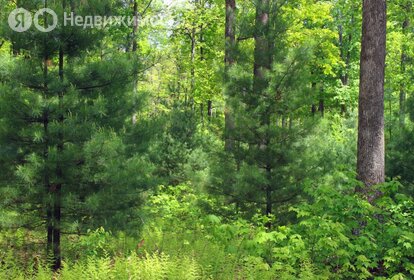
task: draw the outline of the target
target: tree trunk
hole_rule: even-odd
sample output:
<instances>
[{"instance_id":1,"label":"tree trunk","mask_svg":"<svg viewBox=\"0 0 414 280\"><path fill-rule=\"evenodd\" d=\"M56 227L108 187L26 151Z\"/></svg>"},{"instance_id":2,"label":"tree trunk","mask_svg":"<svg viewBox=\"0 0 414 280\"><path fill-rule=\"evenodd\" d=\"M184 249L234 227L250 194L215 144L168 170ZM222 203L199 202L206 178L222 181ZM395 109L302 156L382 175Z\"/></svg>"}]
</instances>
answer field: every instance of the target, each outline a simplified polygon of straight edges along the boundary
<instances>
[{"instance_id":1,"label":"tree trunk","mask_svg":"<svg viewBox=\"0 0 414 280\"><path fill-rule=\"evenodd\" d=\"M226 41L225 52L225 83L227 84L229 81L229 69L233 66L235 62L234 53L236 45L235 34L235 20L236 0L226 0L226 13L225 36ZM225 147L226 151L232 151L234 148L234 141L231 136L235 126L232 114L231 106L226 101L225 112Z\"/></svg>"},{"instance_id":2,"label":"tree trunk","mask_svg":"<svg viewBox=\"0 0 414 280\"><path fill-rule=\"evenodd\" d=\"M52 255L53 251L53 207L52 200L50 179L49 158L49 142L50 138L49 133L49 111L46 106L43 110L43 125L44 141L43 150L44 172L43 178L46 197L45 201L46 221L47 239L46 252L48 257ZM46 100L48 97L49 77L49 55L45 49L43 60L43 80L44 91L43 98ZM47 17L45 15L44 21L47 26ZM47 41L45 38L44 44L46 47ZM47 1L45 1L45 8L47 8Z\"/></svg>"},{"instance_id":3,"label":"tree trunk","mask_svg":"<svg viewBox=\"0 0 414 280\"><path fill-rule=\"evenodd\" d=\"M400 109L399 115L400 121L400 126L403 127L405 126L406 110L406 82L404 78L403 79L401 84L400 93L400 101L399 105ZM407 46L405 41L403 43L402 49L401 60L401 74L403 78L406 73L407 63L408 58L407 51ZM410 21L407 14L402 26L402 30L404 37L404 41L406 39L405 35L406 36L408 31L410 27ZM408 15L411 9L408 6L406 9Z\"/></svg>"},{"instance_id":4,"label":"tree trunk","mask_svg":"<svg viewBox=\"0 0 414 280\"><path fill-rule=\"evenodd\" d=\"M138 22L138 5L136 0L135 0L133 4L133 14L134 18L133 33L132 50L135 53L137 51L138 45L137 40Z\"/></svg>"},{"instance_id":5,"label":"tree trunk","mask_svg":"<svg viewBox=\"0 0 414 280\"><path fill-rule=\"evenodd\" d=\"M271 68L271 61L270 46L268 38L269 38L269 0L261 0L257 2L256 11L255 36L254 65L254 70L253 93L257 98L257 100L266 93L269 83L268 77L266 77L267 73ZM272 165L268 162L266 162L264 167L268 181L269 181L265 187L266 197L266 205L265 214L269 216L272 214L272 201L273 189L270 183L271 179ZM265 127L270 126L270 114L266 110L262 113L261 120L261 125ZM264 135L263 139L261 139L259 144L260 148L266 153L266 151L270 142L269 135ZM266 225L269 229L271 226L271 222Z\"/></svg>"},{"instance_id":6,"label":"tree trunk","mask_svg":"<svg viewBox=\"0 0 414 280\"><path fill-rule=\"evenodd\" d=\"M320 99L319 101L319 105L318 110L320 113L322 118L323 117L325 116L325 104L324 99Z\"/></svg>"},{"instance_id":7,"label":"tree trunk","mask_svg":"<svg viewBox=\"0 0 414 280\"><path fill-rule=\"evenodd\" d=\"M386 0L364 0L363 5L363 18L361 60L359 107L358 149L357 171L358 177L368 188L385 181L385 155L384 132L384 82L386 50Z\"/></svg>"},{"instance_id":8,"label":"tree trunk","mask_svg":"<svg viewBox=\"0 0 414 280\"><path fill-rule=\"evenodd\" d=\"M226 0L226 13L225 36L226 41L225 56L225 60L226 68L233 65L235 61L234 54L234 49L236 44L235 35L235 19L236 1L234 0Z\"/></svg>"},{"instance_id":9,"label":"tree trunk","mask_svg":"<svg viewBox=\"0 0 414 280\"><path fill-rule=\"evenodd\" d=\"M202 101L200 104L200 115L202 126L203 128L204 126L204 104Z\"/></svg>"},{"instance_id":10,"label":"tree trunk","mask_svg":"<svg viewBox=\"0 0 414 280\"><path fill-rule=\"evenodd\" d=\"M268 86L268 80L266 77L266 73L270 68L271 60L270 51L270 47L268 39L269 25L269 0L261 0L257 2L256 13L255 40L254 63L254 84L253 86L254 94L259 96L262 95Z\"/></svg>"},{"instance_id":11,"label":"tree trunk","mask_svg":"<svg viewBox=\"0 0 414 280\"><path fill-rule=\"evenodd\" d=\"M191 77L191 88L190 105L191 109L194 109L194 104L195 90L196 82L195 71L196 71L195 67L196 47L196 31L195 27L194 27L191 32L191 69L190 73Z\"/></svg>"},{"instance_id":12,"label":"tree trunk","mask_svg":"<svg viewBox=\"0 0 414 280\"><path fill-rule=\"evenodd\" d=\"M349 74L351 59L351 52L350 47L352 43L353 38L352 33L348 33L348 44L346 50L345 48L346 44L345 43L343 26L339 24L338 31L339 35L340 55L342 60L345 64L345 67L342 74L340 78L343 86L346 87L349 85ZM341 114L346 116L347 112L347 107L345 103L341 104ZM354 22L354 18L352 15L351 21L352 23Z\"/></svg>"},{"instance_id":13,"label":"tree trunk","mask_svg":"<svg viewBox=\"0 0 414 280\"><path fill-rule=\"evenodd\" d=\"M317 88L316 90L317 85L316 82L312 82L311 89L312 89L312 93L315 97L316 100L317 91L316 93ZM312 104L311 107L311 111L312 117L315 117L317 110L317 106L314 104Z\"/></svg>"},{"instance_id":14,"label":"tree trunk","mask_svg":"<svg viewBox=\"0 0 414 280\"><path fill-rule=\"evenodd\" d=\"M137 36L138 28L138 4L136 0L135 0L133 4L134 23L133 27L132 38L132 52L135 54L137 52L138 48ZM132 118L132 123L135 125L137 122L136 104L138 97L138 75L134 74L133 84L133 88L134 108L134 112Z\"/></svg>"},{"instance_id":15,"label":"tree trunk","mask_svg":"<svg viewBox=\"0 0 414 280\"><path fill-rule=\"evenodd\" d=\"M59 92L59 114L58 119L59 127L57 149L58 157L56 169L56 175L57 181L53 191L54 191L54 209L53 213L54 217L53 232L53 268L55 271L61 269L61 215L62 190L63 182L63 161L64 139L63 131L64 119L63 105L64 91L64 53L63 46L60 46L59 53L59 76L62 88Z\"/></svg>"}]
</instances>

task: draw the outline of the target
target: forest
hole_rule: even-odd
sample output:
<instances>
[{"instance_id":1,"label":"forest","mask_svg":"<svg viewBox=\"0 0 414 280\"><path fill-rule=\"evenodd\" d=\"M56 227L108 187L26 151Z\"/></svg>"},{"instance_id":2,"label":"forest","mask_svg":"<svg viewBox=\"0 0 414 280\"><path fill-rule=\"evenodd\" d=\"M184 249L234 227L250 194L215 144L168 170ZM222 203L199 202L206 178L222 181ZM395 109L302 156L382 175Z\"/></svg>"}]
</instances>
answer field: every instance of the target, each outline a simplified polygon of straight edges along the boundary
<instances>
[{"instance_id":1,"label":"forest","mask_svg":"<svg viewBox=\"0 0 414 280\"><path fill-rule=\"evenodd\" d=\"M414 279L414 4L412 0L34 0L0 0L0 279L66 280L119 279L165 280L384 279Z\"/></svg>"}]
</instances>

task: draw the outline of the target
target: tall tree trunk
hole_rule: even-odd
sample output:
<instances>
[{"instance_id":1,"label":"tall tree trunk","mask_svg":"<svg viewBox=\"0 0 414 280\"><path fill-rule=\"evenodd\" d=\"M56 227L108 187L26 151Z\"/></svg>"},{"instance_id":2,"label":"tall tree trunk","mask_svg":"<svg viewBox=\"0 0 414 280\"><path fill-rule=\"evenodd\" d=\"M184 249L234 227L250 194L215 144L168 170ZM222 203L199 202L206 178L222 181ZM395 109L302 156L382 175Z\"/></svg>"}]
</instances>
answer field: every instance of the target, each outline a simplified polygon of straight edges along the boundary
<instances>
[{"instance_id":1,"label":"tall tree trunk","mask_svg":"<svg viewBox=\"0 0 414 280\"><path fill-rule=\"evenodd\" d=\"M363 5L363 20L360 81L359 110L358 147L358 152L357 169L358 179L362 181L369 190L369 187L384 182L385 178L385 155L384 132L384 83L385 69L386 47L386 0L364 0Z\"/></svg>"},{"instance_id":2,"label":"tall tree trunk","mask_svg":"<svg viewBox=\"0 0 414 280\"><path fill-rule=\"evenodd\" d=\"M45 165L43 178L46 197L45 202L46 219L47 241L46 250L47 256L51 256L53 253L53 234L54 230L53 223L53 195L51 192L50 176L49 159L49 147L50 143L49 126L50 121L49 118L49 110L46 105L43 111L43 131L44 135L43 156L43 160ZM46 102L48 97L49 79L49 60L50 58L46 47L48 42L45 37L44 44L43 67L43 82L44 92L43 97ZM47 24L47 16L45 14L44 20L46 26ZM44 7L47 8L47 1L45 1Z\"/></svg>"},{"instance_id":3,"label":"tall tree trunk","mask_svg":"<svg viewBox=\"0 0 414 280\"><path fill-rule=\"evenodd\" d=\"M59 75L61 86L62 87L59 92L59 114L58 119L59 127L57 149L58 157L56 171L56 176L57 180L56 184L54 188L54 215L53 238L53 268L55 271L61 269L61 227L62 189L64 177L63 174L63 163L64 137L63 133L64 117L63 107L64 89L64 52L62 44L59 50Z\"/></svg>"},{"instance_id":4,"label":"tall tree trunk","mask_svg":"<svg viewBox=\"0 0 414 280\"><path fill-rule=\"evenodd\" d=\"M47 243L46 248L47 256L51 256L53 245L53 219L52 198L50 194L51 187L50 184L50 172L48 164L49 158L49 111L46 106L43 110L43 130L44 136L43 155L43 159L45 163L43 179L46 196L45 203L46 216L47 238ZM44 85L44 93L43 97L46 101L48 93L48 65L49 57L45 53L43 65Z\"/></svg>"},{"instance_id":5,"label":"tall tree trunk","mask_svg":"<svg viewBox=\"0 0 414 280\"><path fill-rule=\"evenodd\" d=\"M271 60L270 51L270 47L268 39L269 25L269 0L258 0L256 8L255 39L254 62L254 82L253 89L255 95L262 95L268 86L268 80L266 77L266 73L270 68Z\"/></svg>"},{"instance_id":6,"label":"tall tree trunk","mask_svg":"<svg viewBox=\"0 0 414 280\"><path fill-rule=\"evenodd\" d=\"M136 0L135 0L133 4L133 12L134 20L133 31L132 38L133 36L132 47L132 51L135 52L137 51L138 45L137 40L138 22L138 5Z\"/></svg>"},{"instance_id":7,"label":"tall tree trunk","mask_svg":"<svg viewBox=\"0 0 414 280\"><path fill-rule=\"evenodd\" d=\"M226 0L226 13L225 36L226 43L225 50L225 83L228 84L229 80L229 69L234 65L235 61L234 54L236 45L235 34L235 20L236 0ZM227 100L225 108L225 147L226 151L232 151L234 148L234 141L231 136L233 131L235 127L232 112L231 106Z\"/></svg>"},{"instance_id":8,"label":"tall tree trunk","mask_svg":"<svg viewBox=\"0 0 414 280\"><path fill-rule=\"evenodd\" d=\"M134 22L132 36L132 51L134 55L137 52L138 48L137 36L138 28L138 5L137 0L134 0L133 4L133 8ZM137 102L138 96L138 75L134 74L133 83L133 87L134 109L136 112L137 106L134 104ZM135 125L137 122L137 114L138 113L134 112L132 118L132 123Z\"/></svg>"},{"instance_id":9,"label":"tall tree trunk","mask_svg":"<svg viewBox=\"0 0 414 280\"><path fill-rule=\"evenodd\" d=\"M349 73L351 61L351 53L350 46L352 43L353 37L351 32L350 34L349 32L347 41L348 43L347 47L345 50L346 45L345 43L343 26L339 24L338 31L339 35L340 55L343 62L345 63L345 67L342 74L341 75L340 79L343 86L346 87L349 85ZM347 109L346 104L341 104L341 114L344 115L347 113ZM354 21L354 16L352 16L351 21L352 24Z\"/></svg>"},{"instance_id":10,"label":"tall tree trunk","mask_svg":"<svg viewBox=\"0 0 414 280\"><path fill-rule=\"evenodd\" d=\"M195 71L196 71L195 67L196 47L196 31L195 27L194 27L191 32L191 68L190 72L191 78L191 88L190 105L191 109L194 109L194 104L195 90L196 82Z\"/></svg>"},{"instance_id":11,"label":"tall tree trunk","mask_svg":"<svg viewBox=\"0 0 414 280\"><path fill-rule=\"evenodd\" d=\"M200 28L200 34L199 38L200 42L200 61L204 61L205 60L205 56L204 41L205 43L204 36L204 29L203 24ZM211 121L212 113L212 105L213 101L210 99L208 100L207 101L207 111L208 121ZM200 108L202 108L202 115L201 115L203 127L204 125L204 104L200 104Z\"/></svg>"},{"instance_id":12,"label":"tall tree trunk","mask_svg":"<svg viewBox=\"0 0 414 280\"><path fill-rule=\"evenodd\" d=\"M407 33L410 27L410 21L408 17L408 13L409 14L411 10L409 6L406 9L407 14L402 26L402 31L404 36L404 40L402 48L401 61L401 74L403 78L406 73L406 69L408 57L407 52L407 46L406 41L405 43ZM400 93L399 114L400 122L400 126L403 127L405 126L406 110L406 97L407 93L406 92L406 82L404 78L403 79L401 84Z\"/></svg>"},{"instance_id":13,"label":"tall tree trunk","mask_svg":"<svg viewBox=\"0 0 414 280\"><path fill-rule=\"evenodd\" d=\"M256 6L255 40L254 61L254 69L253 94L258 97L257 99L264 94L269 84L268 78L266 77L267 73L271 68L271 59L269 39L269 0L258 0ZM273 188L269 183L265 186L266 198L266 204L265 215L272 215L272 198ZM270 141L269 139L269 135L264 135L263 139L261 139L259 145L262 150L266 152ZM270 114L267 112L263 112L261 118L261 125L266 126L270 126ZM267 162L265 165L266 176L269 182L271 177L272 168L271 164ZM270 228L271 224L270 223L266 225Z\"/></svg>"}]
</instances>

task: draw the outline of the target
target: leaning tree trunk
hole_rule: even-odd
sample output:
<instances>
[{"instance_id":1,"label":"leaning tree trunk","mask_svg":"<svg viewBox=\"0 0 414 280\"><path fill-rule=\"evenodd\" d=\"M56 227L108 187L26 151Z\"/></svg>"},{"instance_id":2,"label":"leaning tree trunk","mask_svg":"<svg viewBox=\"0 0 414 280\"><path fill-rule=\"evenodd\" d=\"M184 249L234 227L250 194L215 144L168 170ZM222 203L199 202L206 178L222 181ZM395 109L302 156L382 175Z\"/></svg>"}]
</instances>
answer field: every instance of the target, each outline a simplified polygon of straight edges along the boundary
<instances>
[{"instance_id":1,"label":"leaning tree trunk","mask_svg":"<svg viewBox=\"0 0 414 280\"><path fill-rule=\"evenodd\" d=\"M361 61L359 108L358 149L357 171L358 179L362 181L368 189L374 185L384 182L385 178L385 155L384 132L384 83L385 69L386 47L386 0L364 0L363 5L363 20Z\"/></svg>"}]
</instances>

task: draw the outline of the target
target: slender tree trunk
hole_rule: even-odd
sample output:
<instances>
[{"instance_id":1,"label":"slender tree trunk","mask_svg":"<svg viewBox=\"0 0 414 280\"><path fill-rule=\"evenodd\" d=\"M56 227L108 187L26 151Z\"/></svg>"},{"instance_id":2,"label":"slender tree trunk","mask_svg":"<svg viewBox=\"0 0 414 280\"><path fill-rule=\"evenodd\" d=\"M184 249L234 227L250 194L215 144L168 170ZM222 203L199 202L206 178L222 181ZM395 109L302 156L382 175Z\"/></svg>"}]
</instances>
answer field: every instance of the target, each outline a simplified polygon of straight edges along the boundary
<instances>
[{"instance_id":1,"label":"slender tree trunk","mask_svg":"<svg viewBox=\"0 0 414 280\"><path fill-rule=\"evenodd\" d=\"M43 110L43 132L44 134L43 159L45 163L44 172L44 185L46 197L45 201L46 215L47 239L47 243L46 248L47 256L51 256L53 245L53 219L52 198L50 194L50 188L51 190L49 174L50 172L48 164L49 164L49 137L49 112L47 106ZM45 55L43 64L44 86L44 99L48 98L47 97L48 87L48 57L49 56Z\"/></svg>"},{"instance_id":2,"label":"slender tree trunk","mask_svg":"<svg viewBox=\"0 0 414 280\"><path fill-rule=\"evenodd\" d=\"M208 116L210 121L213 115L213 104L211 100L208 100Z\"/></svg>"},{"instance_id":3,"label":"slender tree trunk","mask_svg":"<svg viewBox=\"0 0 414 280\"><path fill-rule=\"evenodd\" d=\"M254 84L253 86L254 94L259 96L264 93L268 85L268 80L266 77L266 73L270 68L271 60L270 51L270 47L268 39L269 25L269 0L257 0L256 15L256 23L255 40L254 63Z\"/></svg>"},{"instance_id":4,"label":"slender tree trunk","mask_svg":"<svg viewBox=\"0 0 414 280\"><path fill-rule=\"evenodd\" d=\"M403 77L403 79L403 80L401 84L400 92L399 113L400 122L400 126L403 127L405 126L406 110L406 82ZM406 75L406 69L408 57L407 53L407 49L406 42L404 41L403 44L402 48L401 61L401 73L404 78L405 73ZM410 27L410 21L407 15L403 23L402 27L402 31L404 36L404 40L405 40L406 40L406 36L408 31ZM411 9L407 6L407 14L409 13Z\"/></svg>"},{"instance_id":5,"label":"slender tree trunk","mask_svg":"<svg viewBox=\"0 0 414 280\"><path fill-rule=\"evenodd\" d=\"M226 74L228 74L228 71L231 66L235 63L235 59L234 54L236 45L235 32L235 21L236 1L234 0L226 0L226 13L225 36L226 41L225 54L225 58ZM227 81L228 77L226 77Z\"/></svg>"},{"instance_id":6,"label":"slender tree trunk","mask_svg":"<svg viewBox=\"0 0 414 280\"><path fill-rule=\"evenodd\" d=\"M324 99L320 99L319 104L318 110L320 113L322 118L323 117L325 116L325 103Z\"/></svg>"},{"instance_id":7,"label":"slender tree trunk","mask_svg":"<svg viewBox=\"0 0 414 280\"><path fill-rule=\"evenodd\" d=\"M204 45L204 29L202 25L200 28L200 38L199 36L200 44L200 61L204 61L205 57L204 58L205 52L204 47L203 43Z\"/></svg>"},{"instance_id":8,"label":"slender tree trunk","mask_svg":"<svg viewBox=\"0 0 414 280\"><path fill-rule=\"evenodd\" d=\"M272 195L272 190L271 186L266 186L266 210L265 214L268 216L272 214L273 210ZM271 224L269 222L266 226L269 228L271 227Z\"/></svg>"},{"instance_id":9,"label":"slender tree trunk","mask_svg":"<svg viewBox=\"0 0 414 280\"><path fill-rule=\"evenodd\" d=\"M54 230L53 223L53 197L51 193L50 175L49 160L49 147L50 143L49 126L49 110L46 105L43 111L43 131L44 133L43 158L45 166L44 169L44 178L43 178L46 197L45 202L47 235L47 239L46 252L48 257L52 255L53 251L53 234ZM44 92L43 97L45 101L48 99L49 75L49 56L46 48L47 44L46 38L44 42L45 50L44 48L43 65L43 80ZM45 25L47 25L47 16L44 16ZM47 8L47 1L45 1L44 7Z\"/></svg>"},{"instance_id":10,"label":"slender tree trunk","mask_svg":"<svg viewBox=\"0 0 414 280\"><path fill-rule=\"evenodd\" d=\"M368 188L374 185L384 182L385 178L385 155L384 132L384 82L386 50L386 0L364 0L363 5L363 20L360 81L359 112L358 145L358 156L357 169L358 179L362 181Z\"/></svg>"},{"instance_id":11,"label":"slender tree trunk","mask_svg":"<svg viewBox=\"0 0 414 280\"><path fill-rule=\"evenodd\" d=\"M200 104L200 116L202 125L204 128L204 104L202 101Z\"/></svg>"},{"instance_id":12,"label":"slender tree trunk","mask_svg":"<svg viewBox=\"0 0 414 280\"><path fill-rule=\"evenodd\" d=\"M316 100L316 89L317 85L316 82L312 82L311 89L312 89L312 93L315 97ZM311 111L313 118L316 114L317 110L317 106L314 104L313 103L311 107Z\"/></svg>"},{"instance_id":13,"label":"slender tree trunk","mask_svg":"<svg viewBox=\"0 0 414 280\"><path fill-rule=\"evenodd\" d=\"M132 51L135 52L137 51L138 47L137 39L138 23L138 5L136 0L135 0L133 4L133 14L134 18L133 33Z\"/></svg>"},{"instance_id":14,"label":"slender tree trunk","mask_svg":"<svg viewBox=\"0 0 414 280\"><path fill-rule=\"evenodd\" d=\"M235 22L236 0L226 0L226 13L225 36L226 43L225 50L225 83L228 84L229 80L229 69L234 65L235 61L234 54L236 45L235 34ZM229 104L227 99L225 110L225 147L226 151L232 151L234 148L234 141L231 136L233 131L235 127L232 112L231 105ZM227 97L228 99L228 92Z\"/></svg>"},{"instance_id":15,"label":"slender tree trunk","mask_svg":"<svg viewBox=\"0 0 414 280\"><path fill-rule=\"evenodd\" d=\"M60 82L62 87L59 92L59 112L58 121L59 125L58 140L57 149L58 157L56 171L56 176L57 180L56 184L54 188L54 215L53 238L53 268L55 271L61 269L61 224L62 190L64 178L63 171L63 163L64 141L63 129L64 121L63 103L64 93L64 52L62 44L59 50L59 76Z\"/></svg>"},{"instance_id":16,"label":"slender tree trunk","mask_svg":"<svg viewBox=\"0 0 414 280\"><path fill-rule=\"evenodd\" d=\"M138 48L137 36L138 28L138 4L136 0L134 0L133 7L134 22L132 36L132 52L135 54L137 52ZM134 75L133 84L133 90L134 106L138 97L138 75ZM135 125L137 122L137 114L138 113L134 112L132 118L132 123ZM133 107L136 107L133 109L137 110L136 106Z\"/></svg>"},{"instance_id":17,"label":"slender tree trunk","mask_svg":"<svg viewBox=\"0 0 414 280\"><path fill-rule=\"evenodd\" d=\"M200 34L199 38L200 42L200 61L204 61L205 59L205 52L203 44L204 44L204 29L202 25L200 29ZM208 100L207 101L207 111L208 121L211 121L212 113L212 105L213 101L210 99ZM203 109L202 110L202 122L204 126L204 104L200 104L200 105Z\"/></svg>"},{"instance_id":18,"label":"slender tree trunk","mask_svg":"<svg viewBox=\"0 0 414 280\"><path fill-rule=\"evenodd\" d=\"M191 69L190 73L191 77L191 87L190 106L193 110L194 108L195 86L196 81L195 72L195 66L196 46L196 31L195 27L194 27L191 32Z\"/></svg>"},{"instance_id":19,"label":"slender tree trunk","mask_svg":"<svg viewBox=\"0 0 414 280\"><path fill-rule=\"evenodd\" d=\"M353 38L351 33L348 34L348 41L347 39L348 44L347 49L345 43L343 26L341 24L338 28L339 38L340 51L340 55L342 60L345 64L345 68L340 78L343 86L346 87L349 85L349 74L351 59L351 54L350 47L349 47L352 43ZM346 104L341 104L341 114L344 115L347 113L347 109ZM354 20L354 17L352 17L351 21L353 24Z\"/></svg>"}]
</instances>

